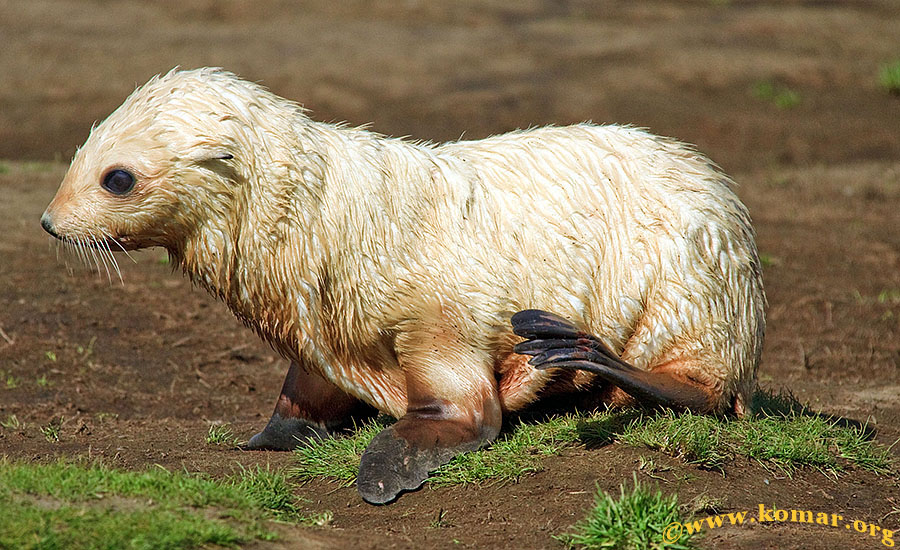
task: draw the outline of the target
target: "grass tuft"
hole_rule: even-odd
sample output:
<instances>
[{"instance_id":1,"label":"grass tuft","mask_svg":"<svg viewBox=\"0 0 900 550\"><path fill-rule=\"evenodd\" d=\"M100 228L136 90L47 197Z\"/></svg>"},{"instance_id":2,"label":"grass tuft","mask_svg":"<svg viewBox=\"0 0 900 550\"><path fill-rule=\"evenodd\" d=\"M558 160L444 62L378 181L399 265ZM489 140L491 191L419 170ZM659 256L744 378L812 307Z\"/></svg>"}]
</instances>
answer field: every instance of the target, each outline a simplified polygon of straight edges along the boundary
<instances>
[{"instance_id":1,"label":"grass tuft","mask_svg":"<svg viewBox=\"0 0 900 550\"><path fill-rule=\"evenodd\" d=\"M772 416L777 417L781 417L796 416L806 414L810 412L790 391L777 392L761 389L753 394L751 401L750 408L754 417Z\"/></svg>"},{"instance_id":2,"label":"grass tuft","mask_svg":"<svg viewBox=\"0 0 900 550\"><path fill-rule=\"evenodd\" d=\"M257 466L253 468L242 469L240 474L229 479L230 483L242 494L260 510L264 510L277 520L290 520L298 518L299 512L292 490L292 486L284 474Z\"/></svg>"},{"instance_id":3,"label":"grass tuft","mask_svg":"<svg viewBox=\"0 0 900 550\"><path fill-rule=\"evenodd\" d=\"M697 534L685 532L676 541L669 541L664 536L664 530L674 522L683 523L687 520L680 516L677 495L664 496L659 489L654 491L637 481L635 476L632 489L626 491L624 484L620 486L620 493L617 499L598 489L594 507L585 519L573 526L572 532L556 537L569 545L587 549L660 550L664 548L672 550L687 550L694 547L692 540Z\"/></svg>"},{"instance_id":4,"label":"grass tuft","mask_svg":"<svg viewBox=\"0 0 900 550\"><path fill-rule=\"evenodd\" d=\"M523 475L542 470L543 458L560 454L564 448L577 442L579 437L577 427L579 420L574 414L549 418L540 424L521 423L493 442L489 448L459 455L450 462L433 473L429 480L434 486L442 486L483 482L501 483L518 481Z\"/></svg>"},{"instance_id":5,"label":"grass tuft","mask_svg":"<svg viewBox=\"0 0 900 550\"><path fill-rule=\"evenodd\" d=\"M899 59L889 63L882 65L879 71L878 79L880 87L890 94L900 96L900 59Z\"/></svg>"},{"instance_id":6,"label":"grass tuft","mask_svg":"<svg viewBox=\"0 0 900 550\"><path fill-rule=\"evenodd\" d=\"M752 94L757 98L771 103L780 109L786 110L798 106L801 102L801 97L799 93L792 89L775 83L771 81L761 81L754 84L752 90Z\"/></svg>"},{"instance_id":7,"label":"grass tuft","mask_svg":"<svg viewBox=\"0 0 900 550\"><path fill-rule=\"evenodd\" d=\"M294 452L297 462L297 466L288 471L290 476L302 481L320 478L338 482L348 487L353 485L357 477L360 458L367 445L387 424L383 419L379 418L361 425L353 433L343 437L326 438L308 446L298 448Z\"/></svg>"},{"instance_id":8,"label":"grass tuft","mask_svg":"<svg viewBox=\"0 0 900 550\"><path fill-rule=\"evenodd\" d=\"M782 263L781 259L773 255L764 253L760 253L759 257L762 267L767 268L776 267L781 265Z\"/></svg>"},{"instance_id":9,"label":"grass tuft","mask_svg":"<svg viewBox=\"0 0 900 550\"><path fill-rule=\"evenodd\" d=\"M655 415L637 418L627 425L618 438L622 442L635 446L644 446L654 450L659 450L706 469L722 470L726 462L732 457L726 443L727 433L722 420L706 415L699 415L688 412L680 414L670 411L664 411Z\"/></svg>"},{"instance_id":10,"label":"grass tuft","mask_svg":"<svg viewBox=\"0 0 900 550\"><path fill-rule=\"evenodd\" d=\"M1 370L0 371L0 378L4 379L6 389L14 389L18 387L21 381L21 378L15 376L11 373L7 373Z\"/></svg>"},{"instance_id":11,"label":"grass tuft","mask_svg":"<svg viewBox=\"0 0 900 550\"><path fill-rule=\"evenodd\" d=\"M57 418L52 420L45 426L41 426L39 429L42 434L48 442L59 442L61 429L64 422L64 418Z\"/></svg>"},{"instance_id":12,"label":"grass tuft","mask_svg":"<svg viewBox=\"0 0 900 550\"><path fill-rule=\"evenodd\" d=\"M25 425L19 420L15 414L9 414L6 419L0 422L0 427L12 430L17 430Z\"/></svg>"},{"instance_id":13,"label":"grass tuft","mask_svg":"<svg viewBox=\"0 0 900 550\"><path fill-rule=\"evenodd\" d=\"M239 443L239 438L235 436L231 428L228 424L221 424L217 425L210 425L207 436L205 437L206 444L232 447L236 447Z\"/></svg>"},{"instance_id":14,"label":"grass tuft","mask_svg":"<svg viewBox=\"0 0 900 550\"><path fill-rule=\"evenodd\" d=\"M297 521L302 525L312 527L324 527L330 525L333 520L333 512L325 510L325 511L302 516Z\"/></svg>"},{"instance_id":15,"label":"grass tuft","mask_svg":"<svg viewBox=\"0 0 900 550\"><path fill-rule=\"evenodd\" d=\"M691 515L695 515L700 513L711 514L718 514L721 510L725 508L726 500L725 498L711 496L706 493L701 493L685 504L681 505L681 509Z\"/></svg>"},{"instance_id":16,"label":"grass tuft","mask_svg":"<svg viewBox=\"0 0 900 550\"><path fill-rule=\"evenodd\" d=\"M871 441L872 433L867 426L840 419L834 419L810 412L791 395L760 391L753 398L754 417L738 419L664 411L634 415L612 436L618 441L659 451L703 468L722 471L726 464L738 456L746 457L790 475L799 468L806 467L833 474L846 470L848 466L868 470L878 474L893 472L893 463L889 449Z\"/></svg>"},{"instance_id":17,"label":"grass tuft","mask_svg":"<svg viewBox=\"0 0 900 550\"><path fill-rule=\"evenodd\" d=\"M765 465L772 465L789 476L799 465L821 470L834 472L843 469L829 448L834 441L833 434L829 430L829 426L823 419L812 417L791 417L787 418L763 417L750 422L733 422L730 431L733 440L731 444L736 453L740 453Z\"/></svg>"}]
</instances>

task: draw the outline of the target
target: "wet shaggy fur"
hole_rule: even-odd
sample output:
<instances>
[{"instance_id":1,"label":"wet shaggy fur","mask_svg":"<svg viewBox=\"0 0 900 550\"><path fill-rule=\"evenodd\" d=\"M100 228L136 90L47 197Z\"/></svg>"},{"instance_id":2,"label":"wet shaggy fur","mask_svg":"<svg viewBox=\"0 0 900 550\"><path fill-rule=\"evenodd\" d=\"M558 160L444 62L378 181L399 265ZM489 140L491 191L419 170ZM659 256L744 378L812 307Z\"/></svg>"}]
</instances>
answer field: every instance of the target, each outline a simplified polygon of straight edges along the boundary
<instances>
[{"instance_id":1,"label":"wet shaggy fur","mask_svg":"<svg viewBox=\"0 0 900 550\"><path fill-rule=\"evenodd\" d=\"M164 247L192 280L223 300L236 315L287 358L359 400L400 419L407 411L409 391L425 392L449 413L490 416L527 406L546 394L587 391L610 403L627 403L629 398L597 381L591 373L535 369L511 349L520 339L511 332L510 316L529 307L555 312L597 336L622 359L640 369L670 368L710 390L713 411L744 410L754 387L764 332L764 297L756 248L747 210L732 192L730 180L689 146L633 128L585 124L518 131L481 140L434 145L389 138L369 131L312 121L301 107L222 70L171 71L136 90L115 113L94 129L75 159L44 219L62 239L113 248ZM135 190L124 196L111 195L98 184L113 167L135 174Z\"/></svg>"}]
</instances>

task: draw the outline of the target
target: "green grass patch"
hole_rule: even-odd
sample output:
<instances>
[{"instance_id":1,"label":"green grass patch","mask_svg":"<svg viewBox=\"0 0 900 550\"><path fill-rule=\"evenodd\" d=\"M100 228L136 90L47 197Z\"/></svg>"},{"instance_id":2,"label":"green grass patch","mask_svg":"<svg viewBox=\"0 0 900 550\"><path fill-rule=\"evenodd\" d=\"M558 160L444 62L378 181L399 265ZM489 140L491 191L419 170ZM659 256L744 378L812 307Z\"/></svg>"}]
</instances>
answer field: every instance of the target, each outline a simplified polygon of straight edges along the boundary
<instances>
[{"instance_id":1,"label":"green grass patch","mask_svg":"<svg viewBox=\"0 0 900 550\"><path fill-rule=\"evenodd\" d=\"M751 91L753 96L759 99L773 104L780 109L790 109L796 107L801 103L801 98L800 94L792 89L782 85L777 84L771 81L761 81L754 84Z\"/></svg>"},{"instance_id":2,"label":"green grass patch","mask_svg":"<svg viewBox=\"0 0 900 550\"><path fill-rule=\"evenodd\" d=\"M587 416L567 415L552 417L541 423L520 422L500 435L487 449L461 454L432 474L429 480L432 485L439 486L474 483L517 481L522 475L542 470L543 457L557 455L566 447L574 444L579 440L578 426ZM290 471L291 476L301 480L323 478L349 486L355 482L361 456L371 439L387 425L382 419L365 424L348 436L326 439L308 447L295 450L298 466Z\"/></svg>"},{"instance_id":3,"label":"green grass patch","mask_svg":"<svg viewBox=\"0 0 900 550\"><path fill-rule=\"evenodd\" d=\"M160 467L141 472L123 472L97 465L83 466L69 463L41 464L19 464L3 459L0 465L0 548L43 549L105 549L109 548L160 549L202 548L212 545L232 546L254 540L271 540L276 536L265 524L270 520L305 522L299 512L288 481L283 474L258 468L245 470L225 480L214 480L204 476L167 471Z\"/></svg>"},{"instance_id":4,"label":"green grass patch","mask_svg":"<svg viewBox=\"0 0 900 550\"><path fill-rule=\"evenodd\" d=\"M15 414L11 414L6 417L6 419L0 422L0 427L12 430L16 430L24 426L24 423L19 420Z\"/></svg>"},{"instance_id":5,"label":"green grass patch","mask_svg":"<svg viewBox=\"0 0 900 550\"><path fill-rule=\"evenodd\" d=\"M761 265L765 268L769 268L781 265L781 259L777 257L770 254L760 253L759 257Z\"/></svg>"},{"instance_id":6,"label":"green grass patch","mask_svg":"<svg viewBox=\"0 0 900 550\"><path fill-rule=\"evenodd\" d=\"M451 462L437 470L430 478L430 482L436 486L489 482L500 483L516 481L523 475L540 471L545 457L558 455L564 448L572 445L578 441L579 436L577 428L582 419L573 415L552 417L541 423L519 423L511 431L501 435L489 448L457 456Z\"/></svg>"},{"instance_id":7,"label":"green grass patch","mask_svg":"<svg viewBox=\"0 0 900 550\"><path fill-rule=\"evenodd\" d=\"M878 77L879 84L883 90L893 95L900 96L900 58L890 63L885 64L880 67Z\"/></svg>"},{"instance_id":8,"label":"green grass patch","mask_svg":"<svg viewBox=\"0 0 900 550\"><path fill-rule=\"evenodd\" d=\"M338 482L347 486L352 486L355 482L362 453L375 435L388 424L380 418L359 426L352 434L324 439L308 446L299 448L294 452L297 459L297 466L289 471L291 477L304 481L320 478Z\"/></svg>"},{"instance_id":9,"label":"green grass patch","mask_svg":"<svg viewBox=\"0 0 900 550\"><path fill-rule=\"evenodd\" d=\"M832 474L844 471L850 467L868 470L878 474L886 474L894 471L890 450L871 440L872 431L863 425L855 425L811 413L788 396L759 392L753 401L758 411L754 417L739 419L663 411L654 413L633 413L631 420L609 419L584 427L583 434L587 440L597 437L616 440L631 445L653 449L706 469L722 471L726 465L737 457L746 457L788 475L800 468L810 468ZM623 425L619 429L605 425L614 420Z\"/></svg>"},{"instance_id":10,"label":"green grass patch","mask_svg":"<svg viewBox=\"0 0 900 550\"><path fill-rule=\"evenodd\" d=\"M4 385L6 389L14 389L18 387L21 381L21 378L15 376L11 373L8 373L0 369L0 380L2 380Z\"/></svg>"},{"instance_id":11,"label":"green grass patch","mask_svg":"<svg viewBox=\"0 0 900 550\"><path fill-rule=\"evenodd\" d=\"M42 434L48 442L58 442L60 439L60 432L65 419L61 418L57 418L52 420L45 426L41 426L39 429Z\"/></svg>"},{"instance_id":12,"label":"green grass patch","mask_svg":"<svg viewBox=\"0 0 900 550\"><path fill-rule=\"evenodd\" d=\"M642 484L635 478L629 491L621 484L618 499L598 489L594 507L582 521L573 526L572 532L555 537L570 546L588 549L647 550L688 550L695 547L693 543L698 534L685 531L678 537L671 536L673 540L666 538L666 529L675 522L684 523L690 520L681 516L677 495L666 496L658 489L652 490L649 486Z\"/></svg>"},{"instance_id":13,"label":"green grass patch","mask_svg":"<svg viewBox=\"0 0 900 550\"><path fill-rule=\"evenodd\" d=\"M900 289L896 288L887 288L880 290L876 296L867 295L863 295L858 289L854 289L852 293L854 299L857 304L862 305L869 306L877 304L882 305L896 305L900 304Z\"/></svg>"},{"instance_id":14,"label":"green grass patch","mask_svg":"<svg viewBox=\"0 0 900 550\"><path fill-rule=\"evenodd\" d=\"M223 523L208 520L198 515L158 509L133 511L123 510L114 511L106 507L93 507L65 505L51 501L33 502L15 500L5 503L3 517L0 517L0 545L4 548L29 549L105 549L126 548L154 550L190 548L198 548L205 545L234 546L246 539Z\"/></svg>"},{"instance_id":15,"label":"green grass patch","mask_svg":"<svg viewBox=\"0 0 900 550\"><path fill-rule=\"evenodd\" d=\"M895 305L900 304L900 289L894 288L889 289L884 289L880 291L876 299L879 304L891 304Z\"/></svg>"},{"instance_id":16,"label":"green grass patch","mask_svg":"<svg viewBox=\"0 0 900 550\"><path fill-rule=\"evenodd\" d=\"M231 428L228 424L210 425L205 441L207 444L220 446L235 447L240 443L239 439L233 432Z\"/></svg>"},{"instance_id":17,"label":"green grass patch","mask_svg":"<svg viewBox=\"0 0 900 550\"><path fill-rule=\"evenodd\" d=\"M721 470L732 457L727 444L727 435L724 422L711 416L686 413L679 414L669 411L645 417L641 416L631 421L617 437L619 441L634 446L642 446L678 457L690 464L695 464L705 468Z\"/></svg>"},{"instance_id":18,"label":"green grass patch","mask_svg":"<svg viewBox=\"0 0 900 550\"><path fill-rule=\"evenodd\" d=\"M727 418L686 412L625 410L551 416L539 422L515 421L488 448L459 455L428 478L433 487L471 483L494 483L515 482L522 476L543 470L544 458L560 454L565 448L580 444L593 448L616 442L659 451L701 468L721 471L737 457L745 457L789 475L799 468L813 468L832 475L853 467L884 474L893 471L890 450L871 440L871 430L848 422L842 423L809 412L790 395L757 392L753 405L756 414L746 419ZM303 481L320 478L351 486L356 480L360 458L372 438L388 424L382 420L365 424L349 435L322 440L294 452L297 466L289 471L290 476Z\"/></svg>"}]
</instances>

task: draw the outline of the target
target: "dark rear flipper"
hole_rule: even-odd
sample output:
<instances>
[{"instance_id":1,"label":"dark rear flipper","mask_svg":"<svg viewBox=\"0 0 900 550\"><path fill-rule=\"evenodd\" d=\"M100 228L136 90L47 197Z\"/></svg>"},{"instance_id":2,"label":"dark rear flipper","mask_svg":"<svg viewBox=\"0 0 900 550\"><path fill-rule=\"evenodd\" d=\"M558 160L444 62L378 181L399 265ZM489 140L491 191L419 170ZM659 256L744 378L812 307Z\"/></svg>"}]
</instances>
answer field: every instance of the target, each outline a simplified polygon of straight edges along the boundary
<instances>
[{"instance_id":1,"label":"dark rear flipper","mask_svg":"<svg viewBox=\"0 0 900 550\"><path fill-rule=\"evenodd\" d=\"M664 371L644 371L624 362L597 337L579 329L573 324L560 316L540 310L522 310L511 317L511 321L514 333L527 339L514 347L516 353L533 356L529 363L538 369L561 368L584 370L594 373L606 381L620 388L643 404L650 406L662 406L677 409L689 409L696 412L709 412L714 406L717 397L710 388L687 377Z\"/></svg>"}]
</instances>

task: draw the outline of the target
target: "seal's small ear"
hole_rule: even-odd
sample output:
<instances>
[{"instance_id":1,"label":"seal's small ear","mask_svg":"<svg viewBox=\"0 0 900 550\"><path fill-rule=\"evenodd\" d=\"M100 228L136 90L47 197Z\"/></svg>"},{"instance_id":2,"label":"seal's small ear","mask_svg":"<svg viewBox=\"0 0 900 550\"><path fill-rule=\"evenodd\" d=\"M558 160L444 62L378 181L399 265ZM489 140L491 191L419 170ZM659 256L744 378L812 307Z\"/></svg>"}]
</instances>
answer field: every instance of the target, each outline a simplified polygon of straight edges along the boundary
<instances>
[{"instance_id":1,"label":"seal's small ear","mask_svg":"<svg viewBox=\"0 0 900 550\"><path fill-rule=\"evenodd\" d=\"M226 180L236 184L243 181L240 167L233 154L221 148L206 148L197 150L188 157L188 161L198 168L201 168L218 174Z\"/></svg>"},{"instance_id":2,"label":"seal's small ear","mask_svg":"<svg viewBox=\"0 0 900 550\"><path fill-rule=\"evenodd\" d=\"M200 164L220 160L230 160L234 158L234 156L226 150L215 148L207 148L198 148L186 157L191 161Z\"/></svg>"},{"instance_id":3,"label":"seal's small ear","mask_svg":"<svg viewBox=\"0 0 900 550\"><path fill-rule=\"evenodd\" d=\"M233 154L223 151L214 151L205 151L201 154L196 157L195 160L200 163L211 161L222 160L230 160L234 158Z\"/></svg>"}]
</instances>

